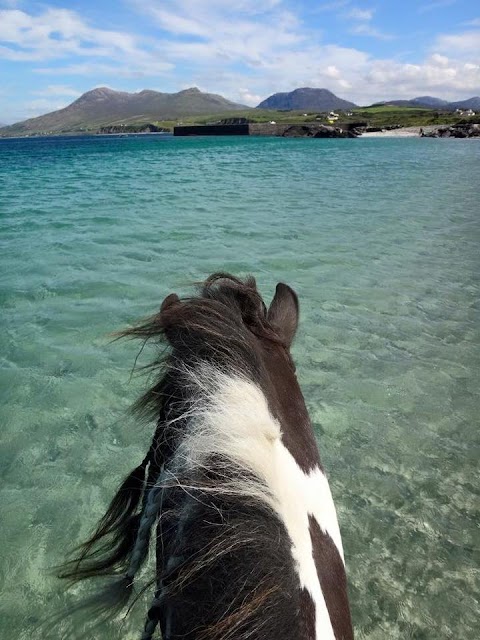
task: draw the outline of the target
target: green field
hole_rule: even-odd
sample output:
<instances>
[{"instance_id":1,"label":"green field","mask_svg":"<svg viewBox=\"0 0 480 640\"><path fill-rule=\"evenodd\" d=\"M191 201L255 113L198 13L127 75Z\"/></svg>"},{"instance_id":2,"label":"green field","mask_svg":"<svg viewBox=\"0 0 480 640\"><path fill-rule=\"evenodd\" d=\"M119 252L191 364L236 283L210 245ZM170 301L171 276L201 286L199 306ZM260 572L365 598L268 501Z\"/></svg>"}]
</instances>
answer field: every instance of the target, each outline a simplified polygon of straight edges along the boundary
<instances>
[{"instance_id":1,"label":"green field","mask_svg":"<svg viewBox=\"0 0 480 640\"><path fill-rule=\"evenodd\" d=\"M280 123L293 123L310 122L315 121L315 114L302 115L306 112L296 111L282 111L253 109L249 109L244 111L233 111L222 113L217 113L212 115L192 116L187 116L177 120L168 120L158 121L154 123L163 127L172 128L177 125L201 125L217 123L221 121L236 118L246 118L249 122L256 123L263 123L273 121ZM325 119L323 115L321 119Z\"/></svg>"},{"instance_id":2,"label":"green field","mask_svg":"<svg viewBox=\"0 0 480 640\"><path fill-rule=\"evenodd\" d=\"M395 125L408 126L425 126L430 125L453 124L463 122L460 116L455 113L424 108L389 106L374 106L370 107L353 109L353 112L356 118L367 121L369 126L378 127ZM471 122L476 121L474 117L468 121Z\"/></svg>"},{"instance_id":3,"label":"green field","mask_svg":"<svg viewBox=\"0 0 480 640\"><path fill-rule=\"evenodd\" d=\"M345 112L339 111L339 123L354 122L364 122L371 127L385 127L395 125L405 127L435 125L446 125L467 122L480 122L480 117L476 116L465 120L451 112L444 112L431 109L393 106L373 106L351 109L352 116L347 116ZM177 124L196 125L215 123L225 119L245 117L251 122L260 123L274 121L278 123L289 123L296 124L312 122L319 122L328 123L328 114L316 112L307 113L299 111L280 111L255 109L251 110L230 112L208 116L197 116L185 117L180 121L159 121L154 124L171 129Z\"/></svg>"}]
</instances>

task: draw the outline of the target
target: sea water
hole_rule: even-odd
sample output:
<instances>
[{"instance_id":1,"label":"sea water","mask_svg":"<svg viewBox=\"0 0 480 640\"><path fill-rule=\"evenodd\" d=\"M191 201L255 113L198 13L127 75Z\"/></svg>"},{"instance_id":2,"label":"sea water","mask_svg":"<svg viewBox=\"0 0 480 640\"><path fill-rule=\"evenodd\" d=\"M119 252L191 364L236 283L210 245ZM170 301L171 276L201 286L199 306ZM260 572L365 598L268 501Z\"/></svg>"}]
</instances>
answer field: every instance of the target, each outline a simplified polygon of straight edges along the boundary
<instances>
[{"instance_id":1,"label":"sea water","mask_svg":"<svg viewBox=\"0 0 480 640\"><path fill-rule=\"evenodd\" d=\"M218 270L255 275L265 299L271 299L277 281L286 281L300 294L301 323L294 349L297 370L335 498L343 536L357 640L444 639L477 640L479 631L479 377L480 145L478 140L382 139L333 140L143 136L0 140L0 236L1 258L0 637L16 639L63 638L65 625L46 632L41 620L50 615L62 617L77 595L92 592L88 584L69 591L52 574L52 567L63 561L65 553L88 536L124 476L142 460L154 426L136 423L127 409L148 382L131 371L140 345L111 341L111 333L157 310L166 294L192 292L191 284ZM135 638L144 620L145 597L127 622L119 620L97 632L102 639ZM144 364L153 354L147 350L139 360Z\"/></svg>"}]
</instances>

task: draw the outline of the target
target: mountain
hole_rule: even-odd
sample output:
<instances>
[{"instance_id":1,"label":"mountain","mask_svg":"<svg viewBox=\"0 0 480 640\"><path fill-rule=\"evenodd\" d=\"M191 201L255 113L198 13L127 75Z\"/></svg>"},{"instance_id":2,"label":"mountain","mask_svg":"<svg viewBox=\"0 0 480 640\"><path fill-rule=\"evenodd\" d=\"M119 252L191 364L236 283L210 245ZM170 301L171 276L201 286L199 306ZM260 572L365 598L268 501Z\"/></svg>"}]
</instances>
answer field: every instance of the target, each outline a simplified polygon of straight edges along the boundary
<instances>
[{"instance_id":1,"label":"mountain","mask_svg":"<svg viewBox=\"0 0 480 640\"><path fill-rule=\"evenodd\" d=\"M201 92L198 88L192 88L171 94L148 90L132 93L122 92L103 87L86 92L71 104L65 108L6 127L0 133L6 135L23 135L36 132L54 132L76 131L88 129L96 129L102 126L131 121L151 121L177 119L183 116L219 113L249 108L228 100L218 95Z\"/></svg>"},{"instance_id":2,"label":"mountain","mask_svg":"<svg viewBox=\"0 0 480 640\"><path fill-rule=\"evenodd\" d=\"M434 109L445 111L454 111L458 108L463 109L471 109L475 111L480 111L480 97L473 97L464 101L451 102L431 96L423 96L407 100L395 100L378 102L371 106L391 105L401 107L412 107Z\"/></svg>"},{"instance_id":3,"label":"mountain","mask_svg":"<svg viewBox=\"0 0 480 640\"><path fill-rule=\"evenodd\" d=\"M356 107L354 103L339 98L329 90L321 88L299 88L287 93L277 93L272 95L260 103L256 108L261 109L296 110L301 110L325 112L337 109L342 110L346 110Z\"/></svg>"},{"instance_id":4,"label":"mountain","mask_svg":"<svg viewBox=\"0 0 480 640\"><path fill-rule=\"evenodd\" d=\"M409 101L415 105L422 106L427 106L431 108L438 109L444 108L448 106L449 102L445 100L430 96L420 96L422 97L417 97Z\"/></svg>"},{"instance_id":5,"label":"mountain","mask_svg":"<svg viewBox=\"0 0 480 640\"><path fill-rule=\"evenodd\" d=\"M450 105L455 108L466 109L471 109L475 111L480 111L480 97L476 96L466 100L454 102Z\"/></svg>"},{"instance_id":6,"label":"mountain","mask_svg":"<svg viewBox=\"0 0 480 640\"><path fill-rule=\"evenodd\" d=\"M403 99L384 101L379 102L370 106L388 106L405 107L425 109L436 109L440 110L453 111L454 109L449 102L430 96L424 96L411 99Z\"/></svg>"}]
</instances>

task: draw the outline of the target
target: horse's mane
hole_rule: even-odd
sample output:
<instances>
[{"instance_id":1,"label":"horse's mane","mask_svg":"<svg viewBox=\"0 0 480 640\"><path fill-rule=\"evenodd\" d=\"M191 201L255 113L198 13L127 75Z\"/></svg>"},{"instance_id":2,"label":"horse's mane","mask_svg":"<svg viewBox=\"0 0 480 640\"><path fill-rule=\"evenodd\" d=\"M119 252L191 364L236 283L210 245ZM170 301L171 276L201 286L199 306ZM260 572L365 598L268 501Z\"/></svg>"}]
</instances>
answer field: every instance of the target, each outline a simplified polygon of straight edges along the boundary
<instances>
[{"instance_id":1,"label":"horse's mane","mask_svg":"<svg viewBox=\"0 0 480 640\"><path fill-rule=\"evenodd\" d=\"M277 344L283 344L281 338L267 318L267 309L257 289L255 279L250 276L243 281L227 273L215 273L204 282L197 285L198 296L180 299L173 293L165 299L159 312L142 322L119 333L118 337L135 338L156 343L164 348L162 355L144 368L156 371L159 379L133 406L133 410L149 417L158 418L159 403L164 395L160 392L168 381L167 373L185 364L210 363L224 370L233 370L258 378L260 365L257 359L254 336Z\"/></svg>"},{"instance_id":2,"label":"horse's mane","mask_svg":"<svg viewBox=\"0 0 480 640\"><path fill-rule=\"evenodd\" d=\"M147 556L152 527L164 507L168 518L168 508L162 505L161 490L156 486L163 467L175 452L182 429L185 424L190 392L188 373L199 364L211 366L218 371L237 374L261 385L262 362L257 350L259 337L267 345L285 346L279 333L269 320L266 307L258 291L253 276L243 281L225 273L216 273L198 286L198 296L180 299L173 293L165 299L158 313L138 324L119 333L116 337L137 338L159 346L158 356L146 368L155 374L156 380L149 390L135 403L134 410L144 417L155 418L157 426L149 451L140 465L133 470L121 485L92 536L77 549L77 554L61 567L60 576L74 582L97 576L117 576L116 580L107 587L103 595L94 598L96 610L104 609L110 616L128 602L135 575ZM268 584L231 612L230 623L237 626L268 599L277 588ZM210 637L225 637L219 632L229 624L226 618L209 629ZM269 544L266 528L265 545ZM169 514L175 516L175 506Z\"/></svg>"}]
</instances>

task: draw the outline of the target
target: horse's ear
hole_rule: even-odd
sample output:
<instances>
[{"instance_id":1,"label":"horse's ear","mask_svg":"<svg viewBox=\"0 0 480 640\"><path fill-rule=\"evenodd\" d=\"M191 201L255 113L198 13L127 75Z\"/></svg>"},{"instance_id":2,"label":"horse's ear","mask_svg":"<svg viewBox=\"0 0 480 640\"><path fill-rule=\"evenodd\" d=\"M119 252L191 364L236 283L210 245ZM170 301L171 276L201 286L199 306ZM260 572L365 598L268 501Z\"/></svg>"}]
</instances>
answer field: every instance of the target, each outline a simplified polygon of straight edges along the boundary
<instances>
[{"instance_id":1,"label":"horse's ear","mask_svg":"<svg viewBox=\"0 0 480 640\"><path fill-rule=\"evenodd\" d=\"M173 293L169 295L163 300L163 301L160 308L160 313L164 312L165 310L173 304L179 302L180 300L177 294Z\"/></svg>"},{"instance_id":2,"label":"horse's ear","mask_svg":"<svg viewBox=\"0 0 480 640\"><path fill-rule=\"evenodd\" d=\"M291 346L297 329L299 316L299 307L298 298L295 292L287 285L279 282L276 287L276 292L268 310L267 317L269 321L277 330L281 338L285 343L287 347Z\"/></svg>"}]
</instances>

